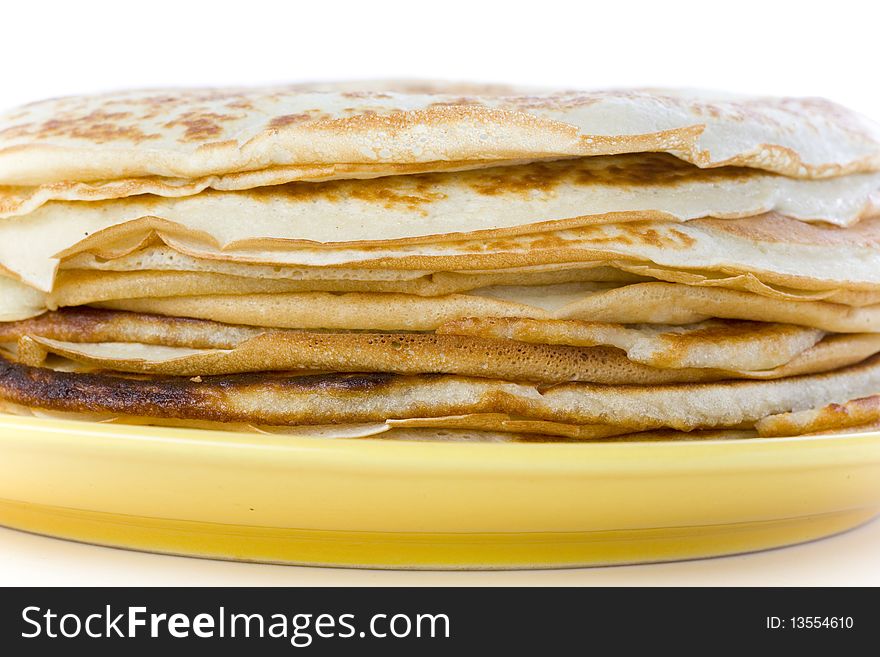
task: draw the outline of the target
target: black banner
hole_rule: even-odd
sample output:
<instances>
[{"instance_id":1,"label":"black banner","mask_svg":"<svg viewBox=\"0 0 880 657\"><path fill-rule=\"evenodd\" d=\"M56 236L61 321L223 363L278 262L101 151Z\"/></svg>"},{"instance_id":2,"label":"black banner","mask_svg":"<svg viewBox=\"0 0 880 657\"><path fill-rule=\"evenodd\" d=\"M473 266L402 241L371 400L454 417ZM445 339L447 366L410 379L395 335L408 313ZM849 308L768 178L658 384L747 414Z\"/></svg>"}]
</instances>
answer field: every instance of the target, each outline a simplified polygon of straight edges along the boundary
<instances>
[{"instance_id":1,"label":"black banner","mask_svg":"<svg viewBox=\"0 0 880 657\"><path fill-rule=\"evenodd\" d=\"M63 654L64 649L86 649L90 655L117 654L130 648L160 649L163 655L190 654L194 648L202 654L241 654L242 649L268 655L297 653L336 654L366 649L391 654L445 654L460 648L522 651L566 648L584 653L610 647L627 655L653 641L657 647L690 653L753 647L841 650L880 636L877 604L869 601L875 591L863 589L775 589L426 588L112 589L4 589L0 606L0 644L8 655Z\"/></svg>"}]
</instances>

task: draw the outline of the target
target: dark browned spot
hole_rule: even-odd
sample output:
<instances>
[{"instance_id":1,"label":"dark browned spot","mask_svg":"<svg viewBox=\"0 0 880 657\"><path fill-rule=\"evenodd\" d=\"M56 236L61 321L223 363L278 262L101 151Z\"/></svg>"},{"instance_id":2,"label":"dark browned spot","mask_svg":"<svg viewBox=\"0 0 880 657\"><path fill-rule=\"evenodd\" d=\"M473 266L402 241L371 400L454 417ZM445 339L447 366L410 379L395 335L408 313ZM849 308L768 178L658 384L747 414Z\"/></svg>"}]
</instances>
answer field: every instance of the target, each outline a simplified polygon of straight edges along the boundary
<instances>
[{"instance_id":1,"label":"dark browned spot","mask_svg":"<svg viewBox=\"0 0 880 657\"><path fill-rule=\"evenodd\" d=\"M493 196L508 194L526 194L538 191L546 194L551 192L559 185L565 181L570 170L570 166L564 166L542 163L537 163L526 166L518 167L510 167L509 172L501 168L469 175L469 187L479 194Z\"/></svg>"},{"instance_id":2,"label":"dark browned spot","mask_svg":"<svg viewBox=\"0 0 880 657\"><path fill-rule=\"evenodd\" d=\"M64 115L48 120L37 126L13 126L17 130L8 136L28 136L37 139L52 137L66 137L90 140L97 143L103 143L122 140L138 143L145 140L157 138L161 135L144 133L135 123L126 124L124 120L131 117L130 112L108 112L96 110L84 115Z\"/></svg>"},{"instance_id":3,"label":"dark browned spot","mask_svg":"<svg viewBox=\"0 0 880 657\"><path fill-rule=\"evenodd\" d=\"M58 371L15 363L0 356L0 397L21 405L70 412L113 413L138 416L221 421L250 421L273 415L271 409L232 410L226 402L228 394L238 398L252 389L256 394L265 396L274 393L329 395L339 400L348 394L376 393L387 387L404 384L407 380L422 381L442 375L423 375L408 377L386 373L296 375L287 373L268 373L204 376L195 381L188 377L123 375ZM308 418L311 411L307 409L303 415Z\"/></svg>"},{"instance_id":4,"label":"dark browned spot","mask_svg":"<svg viewBox=\"0 0 880 657\"><path fill-rule=\"evenodd\" d=\"M244 117L237 115L231 115L195 110L182 113L176 118L164 124L165 128L181 127L185 128L184 133L180 140L185 142L202 141L218 137L223 134L223 122L235 121Z\"/></svg>"},{"instance_id":5,"label":"dark browned spot","mask_svg":"<svg viewBox=\"0 0 880 657\"><path fill-rule=\"evenodd\" d=\"M503 98L503 106L508 109L521 110L564 110L579 107L585 107L606 100L607 94L596 94L572 92L562 92L553 94L539 95L520 95Z\"/></svg>"},{"instance_id":6,"label":"dark browned spot","mask_svg":"<svg viewBox=\"0 0 880 657\"><path fill-rule=\"evenodd\" d=\"M238 388L249 386L269 386L282 391L326 393L360 393L377 391L393 383L400 375L380 372L366 373L332 373L308 375L302 375L286 373L259 372L231 375L202 376L202 384L216 385L219 389ZM435 376L426 374L419 378Z\"/></svg>"},{"instance_id":7,"label":"dark browned spot","mask_svg":"<svg viewBox=\"0 0 880 657\"><path fill-rule=\"evenodd\" d=\"M703 169L670 155L661 153L650 153L636 156L624 156L616 159L606 158L608 162L616 162L601 170L601 181L609 184L630 185L673 186L696 181L711 183L744 180L753 176L776 175L742 167L723 167ZM592 177L587 182L595 182Z\"/></svg>"},{"instance_id":8,"label":"dark browned spot","mask_svg":"<svg viewBox=\"0 0 880 657\"><path fill-rule=\"evenodd\" d=\"M298 113L294 114L288 114L276 116L267 124L268 129L276 130L291 125L302 123L311 120L312 117L307 113Z\"/></svg>"},{"instance_id":9,"label":"dark browned spot","mask_svg":"<svg viewBox=\"0 0 880 657\"><path fill-rule=\"evenodd\" d=\"M243 98L235 100L226 103L226 107L231 109L244 110L253 110L254 108L253 104L249 101Z\"/></svg>"},{"instance_id":10,"label":"dark browned spot","mask_svg":"<svg viewBox=\"0 0 880 657\"><path fill-rule=\"evenodd\" d=\"M378 205L388 209L403 208L417 212L426 204L445 199L446 195L435 190L433 173L396 178L378 178L353 181L349 180L339 180L320 183L308 182L294 182L281 185L256 188L239 192L253 199L271 201L282 198L305 202L314 201L322 201L338 203L351 198Z\"/></svg>"},{"instance_id":11,"label":"dark browned spot","mask_svg":"<svg viewBox=\"0 0 880 657\"><path fill-rule=\"evenodd\" d=\"M185 379L166 378L146 380L89 373L71 373L21 365L0 357L0 396L21 405L73 412L112 412L155 417L187 417L187 410L204 404L205 398L193 392L195 385Z\"/></svg>"},{"instance_id":12,"label":"dark browned spot","mask_svg":"<svg viewBox=\"0 0 880 657\"><path fill-rule=\"evenodd\" d=\"M23 123L8 127L0 131L0 137L10 139L25 137L31 135L32 123Z\"/></svg>"},{"instance_id":13,"label":"dark browned spot","mask_svg":"<svg viewBox=\"0 0 880 657\"><path fill-rule=\"evenodd\" d=\"M410 190L400 190L385 186L380 182L376 184L351 186L351 196L365 202L380 203L388 210L398 206L402 206L411 210L417 210L420 206L444 199L447 195L437 192L431 191L427 186L416 183ZM377 181L368 181L372 184Z\"/></svg>"},{"instance_id":14,"label":"dark browned spot","mask_svg":"<svg viewBox=\"0 0 880 657\"><path fill-rule=\"evenodd\" d=\"M628 235L630 239L627 243L637 243L659 248L674 248L678 249L691 247L695 244L696 240L677 228L670 227L663 231L657 229L646 222L621 223L618 227L622 234L621 239Z\"/></svg>"},{"instance_id":15,"label":"dark browned spot","mask_svg":"<svg viewBox=\"0 0 880 657\"><path fill-rule=\"evenodd\" d=\"M526 165L484 170L470 173L464 178L472 190L483 195L525 195L539 192L545 195L550 194L562 186L583 186L602 185L621 189L648 186L660 187L675 186L698 182L708 184L741 181L751 176L773 175L744 168L730 167L703 169L666 154L651 153L645 154L581 158L549 162L537 162Z\"/></svg>"}]
</instances>

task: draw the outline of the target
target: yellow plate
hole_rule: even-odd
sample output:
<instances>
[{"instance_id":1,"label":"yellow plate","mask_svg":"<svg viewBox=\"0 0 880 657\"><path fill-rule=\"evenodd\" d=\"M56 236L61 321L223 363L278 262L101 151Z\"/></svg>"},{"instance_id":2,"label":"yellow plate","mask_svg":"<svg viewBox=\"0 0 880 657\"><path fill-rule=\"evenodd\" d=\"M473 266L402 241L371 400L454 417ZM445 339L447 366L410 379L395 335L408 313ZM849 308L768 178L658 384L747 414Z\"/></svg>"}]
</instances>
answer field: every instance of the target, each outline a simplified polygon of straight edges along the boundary
<instances>
[{"instance_id":1,"label":"yellow plate","mask_svg":"<svg viewBox=\"0 0 880 657\"><path fill-rule=\"evenodd\" d=\"M880 511L880 433L821 437L668 443L552 444L445 444L279 437L186 429L114 425L0 415L0 524L39 533L112 546L205 557L287 563L396 568L532 568L659 561L728 554L795 543L835 533L866 521Z\"/></svg>"}]
</instances>

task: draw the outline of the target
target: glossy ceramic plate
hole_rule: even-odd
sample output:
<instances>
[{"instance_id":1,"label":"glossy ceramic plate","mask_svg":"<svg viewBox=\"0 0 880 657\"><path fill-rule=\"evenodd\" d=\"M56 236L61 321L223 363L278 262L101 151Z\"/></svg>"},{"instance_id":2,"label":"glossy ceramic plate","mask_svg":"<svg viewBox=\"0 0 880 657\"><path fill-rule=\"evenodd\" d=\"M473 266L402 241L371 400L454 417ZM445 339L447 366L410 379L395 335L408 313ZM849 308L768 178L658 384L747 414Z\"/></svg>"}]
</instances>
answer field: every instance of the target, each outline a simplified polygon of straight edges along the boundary
<instances>
[{"instance_id":1,"label":"glossy ceramic plate","mask_svg":"<svg viewBox=\"0 0 880 657\"><path fill-rule=\"evenodd\" d=\"M279 437L204 430L114 425L0 415L0 524L52 536L140 550L236 560L389 568L533 568L660 561L729 554L796 543L842 531L866 521L880 511L880 432L838 436L730 441L583 444L429 443Z\"/></svg>"}]
</instances>

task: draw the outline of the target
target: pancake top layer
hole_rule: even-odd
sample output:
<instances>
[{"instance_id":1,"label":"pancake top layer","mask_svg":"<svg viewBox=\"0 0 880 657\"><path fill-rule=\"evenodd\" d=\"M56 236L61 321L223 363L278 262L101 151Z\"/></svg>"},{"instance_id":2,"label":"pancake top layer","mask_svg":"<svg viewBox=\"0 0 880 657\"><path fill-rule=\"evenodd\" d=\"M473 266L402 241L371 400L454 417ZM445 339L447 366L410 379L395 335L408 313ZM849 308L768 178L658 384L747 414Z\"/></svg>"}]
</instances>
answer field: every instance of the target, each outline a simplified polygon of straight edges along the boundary
<instances>
[{"instance_id":1,"label":"pancake top layer","mask_svg":"<svg viewBox=\"0 0 880 657\"><path fill-rule=\"evenodd\" d=\"M570 91L504 95L432 85L428 90L403 87L403 91L315 91L302 87L167 89L128 91L46 100L0 114L0 185L23 185L149 177L188 179L232 172L267 170L282 166L365 165L372 175L405 172L407 165L433 163L431 169L440 170L502 160L530 160L570 156L666 151L702 167L725 165L754 167L798 177L825 177L880 168L880 127L855 113L822 99L762 98L686 90L621 90L582 92Z\"/></svg>"}]
</instances>

